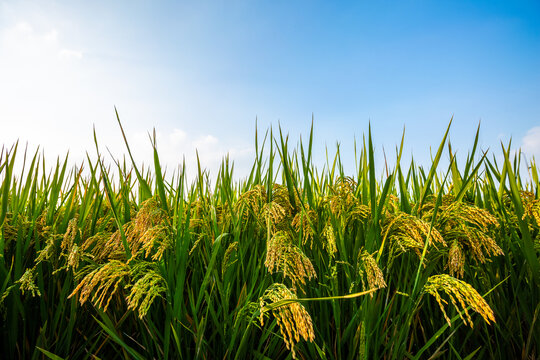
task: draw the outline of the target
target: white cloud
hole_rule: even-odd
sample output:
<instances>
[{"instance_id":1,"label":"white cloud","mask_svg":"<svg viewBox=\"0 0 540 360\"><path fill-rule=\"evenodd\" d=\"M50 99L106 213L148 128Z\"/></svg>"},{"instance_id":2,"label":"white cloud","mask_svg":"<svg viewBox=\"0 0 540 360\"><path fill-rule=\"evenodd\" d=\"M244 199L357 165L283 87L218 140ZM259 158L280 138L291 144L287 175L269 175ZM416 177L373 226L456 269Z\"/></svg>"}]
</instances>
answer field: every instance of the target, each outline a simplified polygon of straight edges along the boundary
<instances>
[{"instance_id":1,"label":"white cloud","mask_svg":"<svg viewBox=\"0 0 540 360\"><path fill-rule=\"evenodd\" d=\"M193 179L197 173L197 152L202 166L215 178L223 157L230 154L236 164L235 168L240 172L236 174L242 176L247 175L250 163L254 156L252 148L246 148L233 144L222 144L220 140L215 136L210 134L195 136L186 131L176 128L167 134L160 131L156 131L156 136L158 151L162 168L167 168L167 174L172 176L172 171L176 170L185 159L186 173L189 179ZM143 132L139 132L130 137L128 134L128 140L133 151L134 158L148 165L152 166L153 162L152 151L148 133Z\"/></svg>"},{"instance_id":2,"label":"white cloud","mask_svg":"<svg viewBox=\"0 0 540 360\"><path fill-rule=\"evenodd\" d=\"M522 138L522 143L521 150L526 154L529 159L533 156L540 160L540 126L536 126L528 130L527 134Z\"/></svg>"},{"instance_id":3,"label":"white cloud","mask_svg":"<svg viewBox=\"0 0 540 360\"><path fill-rule=\"evenodd\" d=\"M187 135L186 134L183 130L177 129L175 128L171 134L169 135L169 139L174 146L179 146L185 140Z\"/></svg>"},{"instance_id":4,"label":"white cloud","mask_svg":"<svg viewBox=\"0 0 540 360\"><path fill-rule=\"evenodd\" d=\"M67 60L74 59L78 60L82 59L83 55L82 51L78 51L67 49L62 49L58 52L58 56L60 59Z\"/></svg>"},{"instance_id":5,"label":"white cloud","mask_svg":"<svg viewBox=\"0 0 540 360\"><path fill-rule=\"evenodd\" d=\"M217 138L211 135L205 135L207 136L202 136L198 138L192 142L193 146L200 149L207 147L213 147L219 143L217 142L219 142Z\"/></svg>"},{"instance_id":6,"label":"white cloud","mask_svg":"<svg viewBox=\"0 0 540 360\"><path fill-rule=\"evenodd\" d=\"M58 106L50 99L69 94L72 90L69 85L72 79L76 79L74 69L63 63L59 58L62 53L57 30L53 29L43 32L38 32L27 22L22 21L11 27L0 30L0 78L2 82L0 86L0 116L9 123L11 130L6 132L12 135L28 135L35 130L39 130L45 127L39 118L46 117L51 108ZM64 101L69 101L71 97L66 97Z\"/></svg>"},{"instance_id":7,"label":"white cloud","mask_svg":"<svg viewBox=\"0 0 540 360\"><path fill-rule=\"evenodd\" d=\"M82 59L82 52L67 48L61 48L58 31L54 28L44 32L36 31L32 25L25 21L21 21L10 27L3 29L0 35L0 40L3 54L6 58L2 61L11 61L12 65L16 65L25 64L31 63L37 60L46 60L49 66L50 57L55 54L60 58L67 58L72 57ZM12 62L17 59L17 64Z\"/></svg>"}]
</instances>

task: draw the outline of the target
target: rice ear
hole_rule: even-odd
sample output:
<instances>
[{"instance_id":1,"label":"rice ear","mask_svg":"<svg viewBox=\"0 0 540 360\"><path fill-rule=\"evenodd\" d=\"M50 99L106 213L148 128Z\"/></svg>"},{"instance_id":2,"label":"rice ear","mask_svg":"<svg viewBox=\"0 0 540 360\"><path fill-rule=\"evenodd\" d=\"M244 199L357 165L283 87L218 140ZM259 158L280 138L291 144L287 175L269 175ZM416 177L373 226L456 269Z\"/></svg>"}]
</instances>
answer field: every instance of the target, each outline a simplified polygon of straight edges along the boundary
<instances>
[{"instance_id":1,"label":"rice ear","mask_svg":"<svg viewBox=\"0 0 540 360\"><path fill-rule=\"evenodd\" d=\"M265 265L270 273L281 272L284 277L288 277L291 281L294 289L298 283L301 286L306 284L306 279L310 280L317 277L314 267L309 259L297 245L293 244L292 240L289 234L283 231L279 231L271 238L267 245L267 251Z\"/></svg>"},{"instance_id":2,"label":"rice ear","mask_svg":"<svg viewBox=\"0 0 540 360\"><path fill-rule=\"evenodd\" d=\"M473 327L473 323L467 307L469 307L474 311L481 315L485 322L489 324L496 321L493 311L487 303L482 297L470 284L446 274L430 276L424 287L424 293L434 296L449 326L451 326L451 322L445 310L445 306L449 303L443 299L441 295L446 294L453 305L458 312L464 324Z\"/></svg>"},{"instance_id":3,"label":"rice ear","mask_svg":"<svg viewBox=\"0 0 540 360\"><path fill-rule=\"evenodd\" d=\"M293 359L296 359L295 344L301 340L313 342L315 338L312 319L303 305L297 302L292 303L278 307L272 310L272 313L276 319L287 348L291 351ZM260 324L264 327L264 309L267 304L275 303L281 300L290 299L297 299L296 294L289 289L283 284L279 283L275 283L268 288L260 299Z\"/></svg>"}]
</instances>

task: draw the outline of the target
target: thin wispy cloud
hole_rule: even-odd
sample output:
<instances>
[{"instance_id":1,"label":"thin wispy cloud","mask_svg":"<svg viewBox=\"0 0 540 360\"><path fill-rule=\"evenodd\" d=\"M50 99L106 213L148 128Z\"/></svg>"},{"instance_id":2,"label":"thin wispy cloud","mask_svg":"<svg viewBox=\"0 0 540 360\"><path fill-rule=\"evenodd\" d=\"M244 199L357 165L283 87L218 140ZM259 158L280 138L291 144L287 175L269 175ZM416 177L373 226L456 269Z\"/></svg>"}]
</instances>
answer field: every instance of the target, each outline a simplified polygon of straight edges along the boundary
<instances>
[{"instance_id":1,"label":"thin wispy cloud","mask_svg":"<svg viewBox=\"0 0 540 360\"><path fill-rule=\"evenodd\" d=\"M521 146L522 151L530 158L534 156L536 159L540 159L540 126L537 126L530 129L522 139Z\"/></svg>"}]
</instances>

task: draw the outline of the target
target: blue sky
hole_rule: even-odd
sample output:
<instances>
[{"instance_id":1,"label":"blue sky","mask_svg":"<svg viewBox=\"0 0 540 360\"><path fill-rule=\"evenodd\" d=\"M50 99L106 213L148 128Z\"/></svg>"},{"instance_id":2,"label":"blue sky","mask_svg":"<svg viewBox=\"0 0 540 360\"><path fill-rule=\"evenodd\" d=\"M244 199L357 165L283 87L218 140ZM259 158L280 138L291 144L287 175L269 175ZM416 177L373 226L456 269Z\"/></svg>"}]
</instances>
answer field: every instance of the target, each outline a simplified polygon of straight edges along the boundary
<instances>
[{"instance_id":1,"label":"blue sky","mask_svg":"<svg viewBox=\"0 0 540 360\"><path fill-rule=\"evenodd\" d=\"M138 158L149 162L151 158L147 132L156 127L160 151L165 162L172 168L185 154L189 169L193 169L194 152L197 147L204 165L213 171L224 154L231 153L241 176L253 158L255 117L261 130L280 124L295 143L301 133L306 137L314 114L317 161L322 165L325 145L333 152L338 140L350 170L354 159L352 149L355 136L359 141L371 122L379 163L383 146L390 155L406 126L405 151L424 163L429 163L429 147L437 146L452 115L451 142L462 158L471 146L477 125L481 121L481 146L499 152L500 142L510 139L529 156L540 154L540 3L513 1L426 1L372 2L210 1L176 2L138 1L0 1L0 143L8 145L17 139L34 145L41 144L52 157L70 150L74 160L82 160L86 150L93 151L92 128L94 123L101 142L120 156L123 150L114 115L116 104Z\"/></svg>"}]
</instances>

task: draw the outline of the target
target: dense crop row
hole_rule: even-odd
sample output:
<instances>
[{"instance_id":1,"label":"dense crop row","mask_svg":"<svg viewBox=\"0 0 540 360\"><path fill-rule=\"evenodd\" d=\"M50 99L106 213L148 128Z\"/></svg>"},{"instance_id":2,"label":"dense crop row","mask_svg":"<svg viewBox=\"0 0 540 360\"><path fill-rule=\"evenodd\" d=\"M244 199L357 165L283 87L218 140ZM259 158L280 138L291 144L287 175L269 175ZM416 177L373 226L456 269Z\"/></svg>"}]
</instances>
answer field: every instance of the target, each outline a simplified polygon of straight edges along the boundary
<instances>
[{"instance_id":1,"label":"dense crop row","mask_svg":"<svg viewBox=\"0 0 540 360\"><path fill-rule=\"evenodd\" d=\"M40 154L22 156L17 146L2 151L0 160L1 198L0 221L0 325L2 354L10 358L135 358L272 359L292 357L309 359L408 358L532 358L540 355L540 261L540 225L539 174L533 161L526 177L519 176L520 157L511 158L509 148L503 148L504 162L476 154L477 140L460 171L449 147L450 168L437 169L446 147L448 130L429 168L400 164L401 148L396 155L396 167L380 179L375 172L371 133L359 152L356 174L344 175L339 154L319 172L312 163L312 132L308 142L290 150L287 137L268 134L261 145L256 139L256 156L250 176L241 182L233 181L232 167L225 158L212 187L204 170L191 185L181 171L169 180L164 180L154 139L154 170L141 172L133 163L117 162L114 170L106 166L96 143L97 160L88 159L83 167L67 168L67 159L49 173ZM24 169L14 175L15 162L24 162Z\"/></svg>"}]
</instances>

